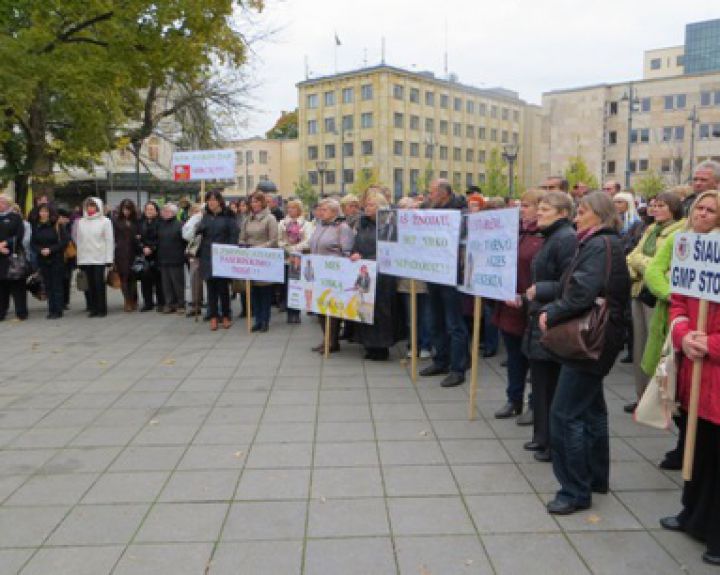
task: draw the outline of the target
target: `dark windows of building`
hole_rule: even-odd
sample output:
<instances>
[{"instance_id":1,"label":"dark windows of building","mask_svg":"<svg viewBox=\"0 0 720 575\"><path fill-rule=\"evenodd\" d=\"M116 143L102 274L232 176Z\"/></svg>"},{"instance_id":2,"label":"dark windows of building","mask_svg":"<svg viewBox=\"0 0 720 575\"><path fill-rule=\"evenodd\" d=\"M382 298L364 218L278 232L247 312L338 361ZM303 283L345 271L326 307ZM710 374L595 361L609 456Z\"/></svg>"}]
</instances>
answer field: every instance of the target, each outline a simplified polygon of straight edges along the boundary
<instances>
[{"instance_id":1,"label":"dark windows of building","mask_svg":"<svg viewBox=\"0 0 720 575\"><path fill-rule=\"evenodd\" d=\"M365 140L361 142L361 154L365 156L372 155L373 153L373 141L371 140Z\"/></svg>"},{"instance_id":2,"label":"dark windows of building","mask_svg":"<svg viewBox=\"0 0 720 575\"><path fill-rule=\"evenodd\" d=\"M519 117L520 115L518 110L513 110L513 121L515 122L519 122Z\"/></svg>"},{"instance_id":3,"label":"dark windows of building","mask_svg":"<svg viewBox=\"0 0 720 575\"><path fill-rule=\"evenodd\" d=\"M486 138L486 128L484 127L479 127L478 130L478 139L481 140L485 140Z\"/></svg>"},{"instance_id":4,"label":"dark windows of building","mask_svg":"<svg viewBox=\"0 0 720 575\"><path fill-rule=\"evenodd\" d=\"M431 144L426 144L425 147L425 158L430 159L432 159L434 155L434 146Z\"/></svg>"},{"instance_id":5,"label":"dark windows of building","mask_svg":"<svg viewBox=\"0 0 720 575\"><path fill-rule=\"evenodd\" d=\"M430 91L426 91L425 94L425 104L429 106L434 106L435 104L435 93Z\"/></svg>"},{"instance_id":6,"label":"dark windows of building","mask_svg":"<svg viewBox=\"0 0 720 575\"><path fill-rule=\"evenodd\" d=\"M675 95L670 95L664 96L664 110L684 109L686 106L686 94L677 94Z\"/></svg>"},{"instance_id":7,"label":"dark windows of building","mask_svg":"<svg viewBox=\"0 0 720 575\"><path fill-rule=\"evenodd\" d=\"M466 162L474 162L474 150L472 149L466 149Z\"/></svg>"},{"instance_id":8,"label":"dark windows of building","mask_svg":"<svg viewBox=\"0 0 720 575\"><path fill-rule=\"evenodd\" d=\"M325 158L328 159L332 159L336 157L336 149L335 144L326 144L325 147Z\"/></svg>"},{"instance_id":9,"label":"dark windows of building","mask_svg":"<svg viewBox=\"0 0 720 575\"><path fill-rule=\"evenodd\" d=\"M324 118L324 129L326 133L335 133L336 131L336 122L334 117Z\"/></svg>"},{"instance_id":10,"label":"dark windows of building","mask_svg":"<svg viewBox=\"0 0 720 575\"><path fill-rule=\"evenodd\" d=\"M454 110L458 112L462 111L462 99L458 97L455 97L453 102L453 106Z\"/></svg>"},{"instance_id":11,"label":"dark windows of building","mask_svg":"<svg viewBox=\"0 0 720 575\"><path fill-rule=\"evenodd\" d=\"M650 68L653 70L659 70L661 67L662 63L662 59L660 58L653 58L650 62Z\"/></svg>"},{"instance_id":12,"label":"dark windows of building","mask_svg":"<svg viewBox=\"0 0 720 575\"><path fill-rule=\"evenodd\" d=\"M470 125L466 125L466 137L469 138L474 139L475 135L475 130L474 126Z\"/></svg>"},{"instance_id":13,"label":"dark windows of building","mask_svg":"<svg viewBox=\"0 0 720 575\"><path fill-rule=\"evenodd\" d=\"M401 168L394 168L393 173L393 181L394 197L397 199L403 195L404 177L404 170Z\"/></svg>"},{"instance_id":14,"label":"dark windows of building","mask_svg":"<svg viewBox=\"0 0 720 575\"><path fill-rule=\"evenodd\" d=\"M685 35L684 66L684 74L693 74L716 71L720 70L720 19L716 19L686 24Z\"/></svg>"},{"instance_id":15,"label":"dark windows of building","mask_svg":"<svg viewBox=\"0 0 720 575\"><path fill-rule=\"evenodd\" d=\"M263 150L259 151L259 163L262 164L267 164L268 160L268 152Z\"/></svg>"},{"instance_id":16,"label":"dark windows of building","mask_svg":"<svg viewBox=\"0 0 720 575\"><path fill-rule=\"evenodd\" d=\"M344 182L348 184L352 184L354 181L354 170L352 169L345 169L344 171L343 169L344 178Z\"/></svg>"},{"instance_id":17,"label":"dark windows of building","mask_svg":"<svg viewBox=\"0 0 720 575\"><path fill-rule=\"evenodd\" d=\"M343 153L344 157L352 157L354 154L354 146L353 142L347 142L343 143Z\"/></svg>"},{"instance_id":18,"label":"dark windows of building","mask_svg":"<svg viewBox=\"0 0 720 575\"><path fill-rule=\"evenodd\" d=\"M426 118L425 121L425 131L431 133L435 132L434 131L434 119L430 118Z\"/></svg>"},{"instance_id":19,"label":"dark windows of building","mask_svg":"<svg viewBox=\"0 0 720 575\"><path fill-rule=\"evenodd\" d=\"M307 125L307 132L309 135L313 135L318 133L317 120L308 120Z\"/></svg>"},{"instance_id":20,"label":"dark windows of building","mask_svg":"<svg viewBox=\"0 0 720 575\"><path fill-rule=\"evenodd\" d=\"M404 117L403 113L395 112L393 116L393 124L395 128L403 128L404 126Z\"/></svg>"},{"instance_id":21,"label":"dark windows of building","mask_svg":"<svg viewBox=\"0 0 720 575\"><path fill-rule=\"evenodd\" d=\"M462 126L460 123L456 122L454 123L453 124L453 136L457 137L461 137L462 133Z\"/></svg>"},{"instance_id":22,"label":"dark windows of building","mask_svg":"<svg viewBox=\"0 0 720 575\"><path fill-rule=\"evenodd\" d=\"M352 130L354 127L354 116L352 115L344 115L342 118L342 127L344 131Z\"/></svg>"},{"instance_id":23,"label":"dark windows of building","mask_svg":"<svg viewBox=\"0 0 720 575\"><path fill-rule=\"evenodd\" d=\"M394 84L393 87L393 97L398 100L403 100L404 98L404 88L403 86L398 84Z\"/></svg>"},{"instance_id":24,"label":"dark windows of building","mask_svg":"<svg viewBox=\"0 0 720 575\"><path fill-rule=\"evenodd\" d=\"M347 88L342 89L342 100L344 104L352 103L354 100L354 89L351 87Z\"/></svg>"},{"instance_id":25,"label":"dark windows of building","mask_svg":"<svg viewBox=\"0 0 720 575\"><path fill-rule=\"evenodd\" d=\"M418 193L419 189L418 190L419 170L415 169L410 169L410 187L412 193Z\"/></svg>"},{"instance_id":26,"label":"dark windows of building","mask_svg":"<svg viewBox=\"0 0 720 575\"><path fill-rule=\"evenodd\" d=\"M609 103L609 115L617 115L618 113L618 103L617 101L613 101Z\"/></svg>"},{"instance_id":27,"label":"dark windows of building","mask_svg":"<svg viewBox=\"0 0 720 575\"><path fill-rule=\"evenodd\" d=\"M608 174L615 174L616 172L616 162L613 160L611 160L607 162L606 170Z\"/></svg>"},{"instance_id":28,"label":"dark windows of building","mask_svg":"<svg viewBox=\"0 0 720 575\"><path fill-rule=\"evenodd\" d=\"M490 132L490 140L496 142L498 139L498 130L496 129L491 129Z\"/></svg>"},{"instance_id":29,"label":"dark windows of building","mask_svg":"<svg viewBox=\"0 0 720 575\"><path fill-rule=\"evenodd\" d=\"M416 115L411 115L410 118L410 124L409 126L411 130L419 130L420 128L420 117Z\"/></svg>"},{"instance_id":30,"label":"dark windows of building","mask_svg":"<svg viewBox=\"0 0 720 575\"><path fill-rule=\"evenodd\" d=\"M404 152L403 151L404 144L403 141L397 140L396 139L393 143L393 151L394 155L398 156L402 156Z\"/></svg>"},{"instance_id":31,"label":"dark windows of building","mask_svg":"<svg viewBox=\"0 0 720 575\"><path fill-rule=\"evenodd\" d=\"M506 108L502 108L501 113L501 118L506 121L509 120L509 110Z\"/></svg>"},{"instance_id":32,"label":"dark windows of building","mask_svg":"<svg viewBox=\"0 0 720 575\"><path fill-rule=\"evenodd\" d=\"M307 103L307 107L311 109L317 108L319 103L318 94L308 94L306 99Z\"/></svg>"},{"instance_id":33,"label":"dark windows of building","mask_svg":"<svg viewBox=\"0 0 720 575\"><path fill-rule=\"evenodd\" d=\"M498 116L498 107L495 105L491 105L490 112L490 117L493 118L497 118Z\"/></svg>"},{"instance_id":34,"label":"dark windows of building","mask_svg":"<svg viewBox=\"0 0 720 575\"><path fill-rule=\"evenodd\" d=\"M409 98L410 102L415 103L419 103L420 101L420 90L417 88L412 88L410 89Z\"/></svg>"},{"instance_id":35,"label":"dark windows of building","mask_svg":"<svg viewBox=\"0 0 720 575\"><path fill-rule=\"evenodd\" d=\"M318 185L319 181L318 176L318 172L316 171L309 171L308 174L308 179L310 184L313 185ZM249 187L251 187L250 184Z\"/></svg>"},{"instance_id":36,"label":"dark windows of building","mask_svg":"<svg viewBox=\"0 0 720 575\"><path fill-rule=\"evenodd\" d=\"M474 101L470 100L466 100L466 112L469 114L474 114L475 110L475 105Z\"/></svg>"},{"instance_id":37,"label":"dark windows of building","mask_svg":"<svg viewBox=\"0 0 720 575\"><path fill-rule=\"evenodd\" d=\"M419 157L419 143L414 142L410 142L410 156L413 157Z\"/></svg>"},{"instance_id":38,"label":"dark windows of building","mask_svg":"<svg viewBox=\"0 0 720 575\"><path fill-rule=\"evenodd\" d=\"M485 116L487 113L487 105L484 103L479 103L478 108L478 114L482 116Z\"/></svg>"},{"instance_id":39,"label":"dark windows of building","mask_svg":"<svg viewBox=\"0 0 720 575\"><path fill-rule=\"evenodd\" d=\"M371 100L373 97L373 88L372 84L366 84L361 86L361 99L364 100Z\"/></svg>"},{"instance_id":40,"label":"dark windows of building","mask_svg":"<svg viewBox=\"0 0 720 575\"><path fill-rule=\"evenodd\" d=\"M509 134L507 130L502 130L501 135L501 143L509 143Z\"/></svg>"},{"instance_id":41,"label":"dark windows of building","mask_svg":"<svg viewBox=\"0 0 720 575\"><path fill-rule=\"evenodd\" d=\"M309 145L307 151L308 153L308 159L310 160L314 160L318 158L318 146L314 145L310 146Z\"/></svg>"},{"instance_id":42,"label":"dark windows of building","mask_svg":"<svg viewBox=\"0 0 720 575\"><path fill-rule=\"evenodd\" d=\"M449 104L449 96L446 94L441 94L440 99L440 107L446 109L447 109Z\"/></svg>"},{"instance_id":43,"label":"dark windows of building","mask_svg":"<svg viewBox=\"0 0 720 575\"><path fill-rule=\"evenodd\" d=\"M453 150L453 160L458 162L462 160L462 149L459 147L454 147Z\"/></svg>"},{"instance_id":44,"label":"dark windows of building","mask_svg":"<svg viewBox=\"0 0 720 575\"><path fill-rule=\"evenodd\" d=\"M441 135L447 135L448 133L448 121L446 120L440 120L439 126L439 130Z\"/></svg>"},{"instance_id":45,"label":"dark windows of building","mask_svg":"<svg viewBox=\"0 0 720 575\"><path fill-rule=\"evenodd\" d=\"M640 100L640 111L643 112L650 112L651 110L651 98L649 97L645 97Z\"/></svg>"},{"instance_id":46,"label":"dark windows of building","mask_svg":"<svg viewBox=\"0 0 720 575\"><path fill-rule=\"evenodd\" d=\"M327 106L334 106L336 102L336 95L335 91L326 91L324 94L324 105Z\"/></svg>"},{"instance_id":47,"label":"dark windows of building","mask_svg":"<svg viewBox=\"0 0 720 575\"><path fill-rule=\"evenodd\" d=\"M368 129L373 127L373 112L366 112L361 114L361 128Z\"/></svg>"},{"instance_id":48,"label":"dark windows of building","mask_svg":"<svg viewBox=\"0 0 720 575\"><path fill-rule=\"evenodd\" d=\"M336 172L333 170L329 170L324 173L325 179L325 183L328 184L335 184L336 182Z\"/></svg>"},{"instance_id":49,"label":"dark windows of building","mask_svg":"<svg viewBox=\"0 0 720 575\"><path fill-rule=\"evenodd\" d=\"M480 163L485 163L486 159L486 151L484 150L478 150L478 154L477 155L479 164Z\"/></svg>"},{"instance_id":50,"label":"dark windows of building","mask_svg":"<svg viewBox=\"0 0 720 575\"><path fill-rule=\"evenodd\" d=\"M448 147L446 146L440 146L439 152L439 156L440 160L447 160L448 158Z\"/></svg>"}]
</instances>

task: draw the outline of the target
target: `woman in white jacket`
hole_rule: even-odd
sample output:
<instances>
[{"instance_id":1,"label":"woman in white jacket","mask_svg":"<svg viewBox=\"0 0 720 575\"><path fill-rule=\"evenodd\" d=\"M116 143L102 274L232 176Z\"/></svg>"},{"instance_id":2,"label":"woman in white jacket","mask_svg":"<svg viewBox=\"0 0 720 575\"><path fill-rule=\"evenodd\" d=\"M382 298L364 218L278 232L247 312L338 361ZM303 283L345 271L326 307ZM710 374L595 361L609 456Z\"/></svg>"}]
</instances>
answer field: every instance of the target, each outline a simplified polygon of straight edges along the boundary
<instances>
[{"instance_id":1,"label":"woman in white jacket","mask_svg":"<svg viewBox=\"0 0 720 575\"><path fill-rule=\"evenodd\" d=\"M186 295L186 301L190 301L191 305L186 315L189 317L199 315L203 299L203 282L199 272L199 259L197 255L200 237L195 235L196 229L202 218L204 206L200 204L193 204L189 211L189 219L183 224L182 233L183 238L188 244L186 251L188 258L188 277L185 284L189 289L190 293Z\"/></svg>"},{"instance_id":2,"label":"woman in white jacket","mask_svg":"<svg viewBox=\"0 0 720 575\"><path fill-rule=\"evenodd\" d=\"M90 197L83 203L83 217L76 222L74 230L74 237L77 248L77 261L80 268L86 275L88 283L88 303L89 317L104 317L107 313L107 306L105 276L105 268L113 264L115 247L112 223L108 218L104 216L102 199Z\"/></svg>"},{"instance_id":3,"label":"woman in white jacket","mask_svg":"<svg viewBox=\"0 0 720 575\"><path fill-rule=\"evenodd\" d=\"M301 202L297 200L292 200L287 203L287 216L279 223L278 230L278 246L284 249L286 262L285 267L285 283L284 287L285 297L287 296L288 274L288 263L291 254L309 252L309 240L312 235L314 227L312 223L304 219L303 214L303 206ZM287 322L293 324L300 324L300 310L287 308Z\"/></svg>"}]
</instances>

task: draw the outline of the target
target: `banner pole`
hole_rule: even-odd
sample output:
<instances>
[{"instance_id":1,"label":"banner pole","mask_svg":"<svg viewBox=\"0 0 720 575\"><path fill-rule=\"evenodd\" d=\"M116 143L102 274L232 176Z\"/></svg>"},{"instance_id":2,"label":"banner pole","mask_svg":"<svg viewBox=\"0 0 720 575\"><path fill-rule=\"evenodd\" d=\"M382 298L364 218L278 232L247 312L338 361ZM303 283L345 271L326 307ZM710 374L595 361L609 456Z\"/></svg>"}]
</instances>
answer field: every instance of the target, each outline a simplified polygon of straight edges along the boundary
<instances>
[{"instance_id":1,"label":"banner pole","mask_svg":"<svg viewBox=\"0 0 720 575\"><path fill-rule=\"evenodd\" d=\"M411 294L410 292L411 304L411 332L410 336L411 342L411 379L415 384L417 381L417 300L416 283L414 279L410 279L410 284Z\"/></svg>"},{"instance_id":2,"label":"banner pole","mask_svg":"<svg viewBox=\"0 0 720 575\"><path fill-rule=\"evenodd\" d=\"M324 343L324 359L328 359L329 355L330 339L331 319L329 313L325 317Z\"/></svg>"},{"instance_id":3,"label":"banner pole","mask_svg":"<svg viewBox=\"0 0 720 575\"><path fill-rule=\"evenodd\" d=\"M200 194L199 203L200 203L204 202L205 194L205 181L203 178L200 183Z\"/></svg>"},{"instance_id":4,"label":"banner pole","mask_svg":"<svg viewBox=\"0 0 720 575\"><path fill-rule=\"evenodd\" d=\"M251 281L246 279L246 288L245 292L246 300L246 317L248 333L252 333L252 316L251 293Z\"/></svg>"},{"instance_id":5,"label":"banner pole","mask_svg":"<svg viewBox=\"0 0 720 575\"><path fill-rule=\"evenodd\" d=\"M474 302L472 343L471 364L471 375L469 401L469 419L473 421L476 417L476 402L477 390L478 368L478 360L480 340L480 323L482 319L482 309L481 305L482 301L482 297L474 296Z\"/></svg>"},{"instance_id":6,"label":"banner pole","mask_svg":"<svg viewBox=\"0 0 720 575\"><path fill-rule=\"evenodd\" d=\"M694 460L696 441L699 399L703 364L703 359L693 361L692 382L689 404L686 438L684 450L683 471L682 476L685 481L691 481L693 473ZM706 329L708 310L708 300L701 300L699 306L698 321L696 330L703 333L707 330Z\"/></svg>"}]
</instances>

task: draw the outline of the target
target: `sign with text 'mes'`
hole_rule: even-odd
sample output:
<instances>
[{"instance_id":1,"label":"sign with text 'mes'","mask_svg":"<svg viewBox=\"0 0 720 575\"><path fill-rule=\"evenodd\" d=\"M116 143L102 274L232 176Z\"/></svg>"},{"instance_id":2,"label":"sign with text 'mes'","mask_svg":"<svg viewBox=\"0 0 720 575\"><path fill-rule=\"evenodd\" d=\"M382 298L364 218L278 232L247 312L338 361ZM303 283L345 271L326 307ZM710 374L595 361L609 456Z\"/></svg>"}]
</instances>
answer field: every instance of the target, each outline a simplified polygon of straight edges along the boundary
<instances>
[{"instance_id":1,"label":"sign with text 'mes'","mask_svg":"<svg viewBox=\"0 0 720 575\"><path fill-rule=\"evenodd\" d=\"M212 276L216 277L280 283L284 283L284 250L279 248L242 248L232 245L212 244Z\"/></svg>"},{"instance_id":2,"label":"sign with text 'mes'","mask_svg":"<svg viewBox=\"0 0 720 575\"><path fill-rule=\"evenodd\" d=\"M707 234L685 233L679 233L675 235L670 281L671 292L696 298L720 303L720 234L716 233Z\"/></svg>"},{"instance_id":3,"label":"sign with text 'mes'","mask_svg":"<svg viewBox=\"0 0 720 575\"><path fill-rule=\"evenodd\" d=\"M174 152L172 160L173 177L175 181L224 180L235 180L235 151L231 149L218 149L214 150L190 151Z\"/></svg>"}]
</instances>

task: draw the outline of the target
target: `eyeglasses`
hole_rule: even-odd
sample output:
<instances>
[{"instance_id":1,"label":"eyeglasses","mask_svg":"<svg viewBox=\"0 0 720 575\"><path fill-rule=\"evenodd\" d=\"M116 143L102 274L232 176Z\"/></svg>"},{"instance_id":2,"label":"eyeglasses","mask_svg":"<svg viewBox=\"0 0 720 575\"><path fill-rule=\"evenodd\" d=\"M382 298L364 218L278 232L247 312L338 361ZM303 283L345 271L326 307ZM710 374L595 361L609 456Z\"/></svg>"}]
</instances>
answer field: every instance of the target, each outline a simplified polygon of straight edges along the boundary
<instances>
[{"instance_id":1,"label":"eyeglasses","mask_svg":"<svg viewBox=\"0 0 720 575\"><path fill-rule=\"evenodd\" d=\"M542 185L541 184L540 189L548 191L553 191L551 190L559 191L560 189L560 187L556 185Z\"/></svg>"}]
</instances>

